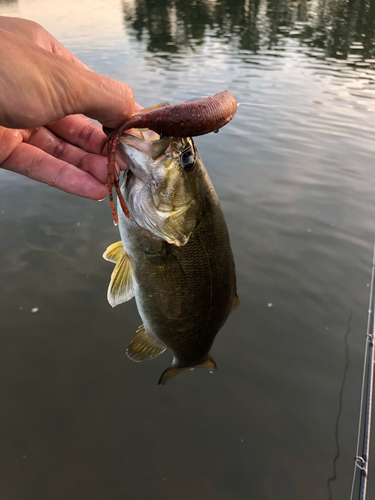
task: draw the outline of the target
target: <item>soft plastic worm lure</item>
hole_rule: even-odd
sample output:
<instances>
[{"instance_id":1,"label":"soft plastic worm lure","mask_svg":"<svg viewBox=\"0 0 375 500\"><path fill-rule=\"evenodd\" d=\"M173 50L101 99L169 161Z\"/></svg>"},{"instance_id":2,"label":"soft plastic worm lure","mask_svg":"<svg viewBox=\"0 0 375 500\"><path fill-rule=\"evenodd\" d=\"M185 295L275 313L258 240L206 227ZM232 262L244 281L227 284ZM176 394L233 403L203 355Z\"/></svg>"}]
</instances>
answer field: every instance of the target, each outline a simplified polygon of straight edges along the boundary
<instances>
[{"instance_id":1,"label":"soft plastic worm lure","mask_svg":"<svg viewBox=\"0 0 375 500\"><path fill-rule=\"evenodd\" d=\"M114 223L118 224L118 217L113 199L113 186L115 188L120 204L126 216L131 217L119 187L119 180L115 165L115 157L118 144L123 133L127 130L133 128L147 128L159 134L176 137L194 137L212 132L216 132L233 118L237 110L238 105L236 99L229 91L226 90L211 97L202 97L178 104L170 105L163 103L152 108L146 112L138 112L111 133L108 145L108 190Z\"/></svg>"}]
</instances>

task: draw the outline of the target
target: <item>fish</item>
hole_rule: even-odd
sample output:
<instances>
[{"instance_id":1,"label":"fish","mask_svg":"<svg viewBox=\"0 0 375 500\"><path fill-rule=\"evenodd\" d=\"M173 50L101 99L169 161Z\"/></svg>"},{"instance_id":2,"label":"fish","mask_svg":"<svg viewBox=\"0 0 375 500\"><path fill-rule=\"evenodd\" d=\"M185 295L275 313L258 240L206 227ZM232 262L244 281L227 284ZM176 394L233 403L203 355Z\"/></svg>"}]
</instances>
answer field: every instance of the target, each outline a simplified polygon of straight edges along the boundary
<instances>
[{"instance_id":1,"label":"fish","mask_svg":"<svg viewBox=\"0 0 375 500\"><path fill-rule=\"evenodd\" d=\"M216 370L216 364L209 353L215 338L230 314L239 304L236 286L235 266L227 227L219 201L193 139L189 137L160 136L151 130L133 130L121 136L116 152L130 168L125 171L120 189L129 211L129 219L118 205L120 240L109 246L103 255L104 259L115 263L107 293L108 302L114 307L135 297L139 314L143 322L126 351L127 357L136 362L153 359L168 349L173 353L172 363L162 374L158 383L163 385L174 376L188 369L203 368L212 372Z\"/></svg>"},{"instance_id":2,"label":"fish","mask_svg":"<svg viewBox=\"0 0 375 500\"><path fill-rule=\"evenodd\" d=\"M138 129L147 128L157 133L167 136L172 134L176 137L192 137L218 131L222 127L232 120L236 113L238 105L236 99L229 91L225 90L213 96L199 97L194 98L184 103L172 104L165 102L143 109L135 113L119 127L113 131L103 127L108 136L108 189L111 208L114 222L118 224L118 216L114 205L113 194L113 186L115 188L121 207L125 214L129 216L127 207L119 186L118 177L115 162L116 153L118 144L124 132L129 129L134 128Z\"/></svg>"}]
</instances>

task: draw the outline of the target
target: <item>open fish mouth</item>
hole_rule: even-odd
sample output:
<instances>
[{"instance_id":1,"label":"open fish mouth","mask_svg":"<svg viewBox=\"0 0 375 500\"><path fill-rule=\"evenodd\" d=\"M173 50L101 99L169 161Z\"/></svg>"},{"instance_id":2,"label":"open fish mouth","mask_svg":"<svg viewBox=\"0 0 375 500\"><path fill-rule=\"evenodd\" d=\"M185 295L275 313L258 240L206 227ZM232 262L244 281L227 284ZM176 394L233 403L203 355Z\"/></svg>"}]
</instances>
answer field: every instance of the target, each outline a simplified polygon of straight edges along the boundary
<instances>
[{"instance_id":1,"label":"open fish mouth","mask_svg":"<svg viewBox=\"0 0 375 500\"><path fill-rule=\"evenodd\" d=\"M134 130L135 134L124 134L119 142L118 152L127 164L130 171L125 171L123 193L132 219L140 226L153 234L169 243L179 246L186 244L196 224L195 209L196 204L195 187L196 183L192 175L184 170L184 165L195 160L195 156L192 139L183 138L161 137L154 132L147 130Z\"/></svg>"},{"instance_id":2,"label":"open fish mouth","mask_svg":"<svg viewBox=\"0 0 375 500\"><path fill-rule=\"evenodd\" d=\"M153 131L133 129L134 134L123 134L118 145L118 152L121 158L124 159L132 173L146 184L152 181L152 168L153 166L150 161L151 155L151 148L152 142L160 139L160 136Z\"/></svg>"}]
</instances>

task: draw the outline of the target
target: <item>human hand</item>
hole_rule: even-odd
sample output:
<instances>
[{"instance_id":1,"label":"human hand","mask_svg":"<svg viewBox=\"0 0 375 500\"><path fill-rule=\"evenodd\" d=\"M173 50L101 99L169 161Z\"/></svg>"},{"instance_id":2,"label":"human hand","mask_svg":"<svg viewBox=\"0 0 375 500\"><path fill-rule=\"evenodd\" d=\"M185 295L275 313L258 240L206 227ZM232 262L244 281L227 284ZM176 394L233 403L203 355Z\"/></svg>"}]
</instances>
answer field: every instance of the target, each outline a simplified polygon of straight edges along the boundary
<instances>
[{"instance_id":1,"label":"human hand","mask_svg":"<svg viewBox=\"0 0 375 500\"><path fill-rule=\"evenodd\" d=\"M11 170L56 187L70 193L93 199L103 199L107 193L107 161L105 156L107 139L100 126L91 121L87 116L94 118L109 127L117 127L133 114L134 108L140 109L139 105L135 104L132 90L125 84L93 72L72 54L38 24L22 19L0 17L0 167Z\"/></svg>"}]
</instances>

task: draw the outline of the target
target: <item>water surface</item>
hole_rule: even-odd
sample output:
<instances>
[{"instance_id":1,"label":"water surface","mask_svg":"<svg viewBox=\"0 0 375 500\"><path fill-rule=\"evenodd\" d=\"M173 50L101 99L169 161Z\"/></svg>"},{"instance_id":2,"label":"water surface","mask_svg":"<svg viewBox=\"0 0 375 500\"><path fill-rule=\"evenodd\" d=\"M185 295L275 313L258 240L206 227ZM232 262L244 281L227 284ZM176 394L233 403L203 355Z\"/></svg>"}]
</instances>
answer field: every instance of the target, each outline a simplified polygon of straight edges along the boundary
<instances>
[{"instance_id":1,"label":"water surface","mask_svg":"<svg viewBox=\"0 0 375 500\"><path fill-rule=\"evenodd\" d=\"M0 170L0 208L1 448L0 497L5 500L115 499L240 500L250 498L288 500L342 499L349 498L355 450L364 340L366 328L375 210L374 154L375 150L375 1L299 1L199 0L134 1L68 0L60 4L43 0L0 1L0 15L22 16L37 21L94 70L128 83L134 89L137 101L146 107L161 101L178 102L228 89L242 102L256 93L250 103L288 107L241 106L234 120L218 134L205 135L196 141L225 213L234 252L241 305L230 317L211 350L219 369L213 376L197 371L185 373L161 388L155 384L171 359L167 353L150 363L134 364L124 354L140 323L134 301L112 310L105 298L112 266L100 257L107 246L118 239L118 230L112 225L108 199L101 204L69 195ZM375 461L370 458L369 498L375 495ZM346 377L338 426L339 398L346 366ZM334 475L333 463L339 439L339 454ZM344 340L348 331L349 361Z\"/></svg>"}]
</instances>

